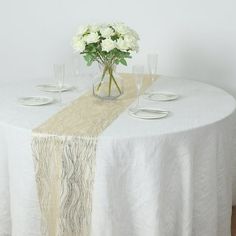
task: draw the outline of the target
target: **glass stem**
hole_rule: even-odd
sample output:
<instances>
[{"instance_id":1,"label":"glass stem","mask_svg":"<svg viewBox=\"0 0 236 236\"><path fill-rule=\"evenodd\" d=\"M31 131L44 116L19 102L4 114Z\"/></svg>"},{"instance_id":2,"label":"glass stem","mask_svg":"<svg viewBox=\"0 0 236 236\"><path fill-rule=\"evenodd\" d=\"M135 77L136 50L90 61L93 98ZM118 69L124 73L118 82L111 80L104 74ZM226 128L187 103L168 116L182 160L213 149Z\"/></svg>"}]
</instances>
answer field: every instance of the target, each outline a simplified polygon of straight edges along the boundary
<instances>
[{"instance_id":1,"label":"glass stem","mask_svg":"<svg viewBox=\"0 0 236 236\"><path fill-rule=\"evenodd\" d=\"M138 108L139 107L140 99L139 93L137 93L137 103L136 107Z\"/></svg>"},{"instance_id":2,"label":"glass stem","mask_svg":"<svg viewBox=\"0 0 236 236\"><path fill-rule=\"evenodd\" d=\"M153 93L155 90L154 86L155 80L155 75L153 73L152 78L152 89Z\"/></svg>"},{"instance_id":3,"label":"glass stem","mask_svg":"<svg viewBox=\"0 0 236 236\"><path fill-rule=\"evenodd\" d=\"M60 87L59 89L59 103L61 106L62 102L62 92Z\"/></svg>"}]
</instances>

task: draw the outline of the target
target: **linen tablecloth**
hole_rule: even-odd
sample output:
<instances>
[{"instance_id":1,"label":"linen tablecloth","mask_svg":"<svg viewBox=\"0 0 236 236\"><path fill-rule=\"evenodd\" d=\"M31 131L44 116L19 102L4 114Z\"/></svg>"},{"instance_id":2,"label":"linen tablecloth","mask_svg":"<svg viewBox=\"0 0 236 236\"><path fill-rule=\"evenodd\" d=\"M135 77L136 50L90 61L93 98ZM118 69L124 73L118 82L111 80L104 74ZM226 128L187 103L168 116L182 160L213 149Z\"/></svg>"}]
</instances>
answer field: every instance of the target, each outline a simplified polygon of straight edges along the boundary
<instances>
[{"instance_id":1,"label":"linen tablecloth","mask_svg":"<svg viewBox=\"0 0 236 236\"><path fill-rule=\"evenodd\" d=\"M144 121L133 119L124 112L103 132L98 141L97 160L93 198L92 235L114 236L119 235L210 235L230 235L230 219L232 200L231 171L233 163L234 153L233 139L235 120L234 114L235 100L223 90L204 84L192 81L166 78L161 78L155 85L158 90L174 92L181 95L179 100L166 103L159 103L142 100L142 104L170 110L171 114L168 118L156 121ZM19 91L6 85L2 88L1 95L0 132L0 164L0 235L40 235L40 216L34 176L34 170L30 147L31 139L31 130L55 113L60 108L55 105L49 107L31 108L20 107L16 102L16 98L24 91L32 91L29 83ZM79 95L75 93L66 95L69 100Z\"/></svg>"}]
</instances>

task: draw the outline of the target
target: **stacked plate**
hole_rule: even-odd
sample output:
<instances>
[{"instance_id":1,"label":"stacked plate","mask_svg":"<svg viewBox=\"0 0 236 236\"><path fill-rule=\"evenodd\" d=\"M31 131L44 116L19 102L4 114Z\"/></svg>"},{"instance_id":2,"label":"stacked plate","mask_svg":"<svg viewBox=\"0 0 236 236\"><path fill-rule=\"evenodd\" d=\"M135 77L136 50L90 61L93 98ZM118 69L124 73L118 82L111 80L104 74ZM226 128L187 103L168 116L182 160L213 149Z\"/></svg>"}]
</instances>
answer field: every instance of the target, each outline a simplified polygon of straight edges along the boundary
<instances>
[{"instance_id":1,"label":"stacked plate","mask_svg":"<svg viewBox=\"0 0 236 236\"><path fill-rule=\"evenodd\" d=\"M169 111L165 110L161 110L156 108L138 107L133 107L135 108L130 108L128 114L133 117L141 119L151 120L164 118L168 116L169 115ZM177 99L180 97L176 94L175 94L167 92L150 92L144 94L144 98L153 101L163 102L172 101Z\"/></svg>"},{"instance_id":2,"label":"stacked plate","mask_svg":"<svg viewBox=\"0 0 236 236\"><path fill-rule=\"evenodd\" d=\"M22 97L18 99L18 101L21 105L28 106L39 106L46 105L50 104L54 102L54 99L50 97L42 96L32 96L30 97ZM68 85L64 85L61 87L57 86L59 85L49 84L45 84L43 85L38 85L37 87L40 91L49 92L63 92L68 91L73 89L75 87Z\"/></svg>"}]
</instances>

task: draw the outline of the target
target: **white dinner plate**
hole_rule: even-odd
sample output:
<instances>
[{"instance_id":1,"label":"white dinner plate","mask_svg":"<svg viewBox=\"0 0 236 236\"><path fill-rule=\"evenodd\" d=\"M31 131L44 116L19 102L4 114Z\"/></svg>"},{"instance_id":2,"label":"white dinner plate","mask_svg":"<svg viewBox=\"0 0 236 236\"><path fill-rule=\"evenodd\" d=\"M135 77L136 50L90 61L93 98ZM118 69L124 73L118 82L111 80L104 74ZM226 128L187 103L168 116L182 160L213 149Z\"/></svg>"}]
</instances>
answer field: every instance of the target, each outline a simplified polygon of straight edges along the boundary
<instances>
[{"instance_id":1,"label":"white dinner plate","mask_svg":"<svg viewBox=\"0 0 236 236\"><path fill-rule=\"evenodd\" d=\"M18 101L21 105L28 106L40 106L49 104L53 102L54 100L53 98L47 97L37 96L33 96L31 97L22 97L18 99Z\"/></svg>"},{"instance_id":2,"label":"white dinner plate","mask_svg":"<svg viewBox=\"0 0 236 236\"><path fill-rule=\"evenodd\" d=\"M130 108L128 114L133 117L141 119L153 120L154 119L160 119L165 117L168 116L169 112L164 110L161 110L153 108Z\"/></svg>"},{"instance_id":3,"label":"white dinner plate","mask_svg":"<svg viewBox=\"0 0 236 236\"><path fill-rule=\"evenodd\" d=\"M73 89L73 86L68 85L64 85L60 88L58 85L54 84L45 84L43 85L37 85L37 88L39 88L39 90L47 92L61 92L59 91L63 92L68 91Z\"/></svg>"},{"instance_id":4,"label":"white dinner plate","mask_svg":"<svg viewBox=\"0 0 236 236\"><path fill-rule=\"evenodd\" d=\"M179 95L171 93L165 92L151 92L146 94L145 93L145 98L149 100L156 101L171 101L175 100L179 98Z\"/></svg>"}]
</instances>

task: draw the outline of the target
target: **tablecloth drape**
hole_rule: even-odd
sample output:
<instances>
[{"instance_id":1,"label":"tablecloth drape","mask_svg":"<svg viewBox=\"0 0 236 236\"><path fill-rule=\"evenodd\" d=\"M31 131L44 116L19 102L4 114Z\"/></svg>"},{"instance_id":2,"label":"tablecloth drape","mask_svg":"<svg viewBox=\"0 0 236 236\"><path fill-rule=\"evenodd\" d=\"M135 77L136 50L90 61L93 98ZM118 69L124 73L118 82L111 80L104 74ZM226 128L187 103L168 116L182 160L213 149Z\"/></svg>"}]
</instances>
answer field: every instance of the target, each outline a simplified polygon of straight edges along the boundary
<instances>
[{"instance_id":1,"label":"tablecloth drape","mask_svg":"<svg viewBox=\"0 0 236 236\"><path fill-rule=\"evenodd\" d=\"M134 139L100 139L98 149L93 208L93 236L117 236L122 235L127 236L131 235L140 236L147 235L154 236L158 235L169 236L221 236L225 235L230 236L231 210L232 201L231 160L233 154L231 129L234 121L225 121L191 131L191 136L186 132L147 138L138 137Z\"/></svg>"},{"instance_id":2,"label":"tablecloth drape","mask_svg":"<svg viewBox=\"0 0 236 236\"><path fill-rule=\"evenodd\" d=\"M161 235L180 236L185 235L230 236L230 219L232 199L232 171L235 158L235 142L232 138L235 134L235 100L228 94L222 90L208 85L192 81L172 79L163 77L155 86L159 91L167 91L182 94L179 100L167 103L154 103L142 99L140 104L170 110L171 114L168 118L157 121L141 121L129 117L125 111L99 137L96 156L97 162L95 176L93 199L92 235L114 236L119 235ZM56 106L33 108L20 107L16 102L16 98L32 88L32 84L27 84L20 90L13 86L0 88L0 162L0 236L40 236L40 214L35 181L34 168L31 150L31 130L56 112Z\"/></svg>"}]
</instances>

